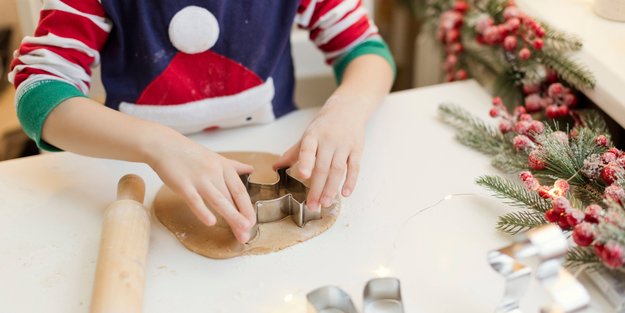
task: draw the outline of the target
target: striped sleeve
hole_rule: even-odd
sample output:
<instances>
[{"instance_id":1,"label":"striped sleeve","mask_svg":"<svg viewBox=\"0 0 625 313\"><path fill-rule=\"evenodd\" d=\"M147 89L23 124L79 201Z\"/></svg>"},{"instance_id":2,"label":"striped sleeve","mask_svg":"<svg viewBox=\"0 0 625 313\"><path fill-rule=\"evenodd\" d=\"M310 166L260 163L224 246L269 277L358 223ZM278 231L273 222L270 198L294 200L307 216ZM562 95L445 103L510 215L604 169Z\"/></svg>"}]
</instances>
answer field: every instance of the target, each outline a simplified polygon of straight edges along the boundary
<instances>
[{"instance_id":1,"label":"striped sleeve","mask_svg":"<svg viewBox=\"0 0 625 313\"><path fill-rule=\"evenodd\" d=\"M50 112L63 101L73 97L84 97L88 92L91 80L91 67L99 65L99 52L104 45L112 27L99 0L44 0L40 15L40 20L33 36L28 36L24 38L18 50L14 53L9 80L17 88L16 101L18 117L27 135L34 140L43 150L58 150L41 140L41 129Z\"/></svg>"},{"instance_id":2,"label":"striped sleeve","mask_svg":"<svg viewBox=\"0 0 625 313\"><path fill-rule=\"evenodd\" d=\"M376 54L386 59L395 72L395 63L387 45L378 33L378 29L370 18L367 11L362 4L362 0L300 0L296 20L298 26L310 31L310 39L324 54L327 63L333 65L338 81L340 82L344 71L348 64L357 57L366 54Z\"/></svg>"}]
</instances>

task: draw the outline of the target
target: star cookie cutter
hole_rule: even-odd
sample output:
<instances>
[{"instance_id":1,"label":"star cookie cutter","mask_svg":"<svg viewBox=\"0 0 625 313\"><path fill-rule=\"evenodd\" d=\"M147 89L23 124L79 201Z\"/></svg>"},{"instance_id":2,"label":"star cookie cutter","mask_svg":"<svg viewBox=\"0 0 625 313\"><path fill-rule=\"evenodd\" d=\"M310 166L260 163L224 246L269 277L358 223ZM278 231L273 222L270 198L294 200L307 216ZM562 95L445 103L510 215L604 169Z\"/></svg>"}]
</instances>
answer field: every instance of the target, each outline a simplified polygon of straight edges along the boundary
<instances>
[{"instance_id":1,"label":"star cookie cutter","mask_svg":"<svg viewBox=\"0 0 625 313\"><path fill-rule=\"evenodd\" d=\"M397 278L387 277L368 280L363 295L363 313L404 313L404 308L402 300L400 283ZM352 300L346 292L340 288L335 286L326 286L317 289L307 294L308 308L309 313L335 312L346 313L359 313L354 305Z\"/></svg>"},{"instance_id":2,"label":"star cookie cutter","mask_svg":"<svg viewBox=\"0 0 625 313\"><path fill-rule=\"evenodd\" d=\"M503 298L495 312L500 313L522 313L519 302L531 282L532 267L535 267L535 277L551 296L553 302L541 309L541 313L561 313L578 312L587 307L590 301L590 297L586 289L561 265L568 249L568 242L557 225L548 225L528 231L526 235L518 237L516 243L500 249L488 252L488 260L492 268L507 279ZM529 262L535 264L531 267L525 264Z\"/></svg>"},{"instance_id":3,"label":"star cookie cutter","mask_svg":"<svg viewBox=\"0 0 625 313\"><path fill-rule=\"evenodd\" d=\"M246 187L257 214L257 224L275 222L290 216L297 226L302 227L309 221L321 219L321 210L310 211L306 205L306 198L310 189L304 183L293 176L290 168L277 169L278 176L277 180L271 183L257 183L250 181L249 174L240 175L240 177Z\"/></svg>"}]
</instances>

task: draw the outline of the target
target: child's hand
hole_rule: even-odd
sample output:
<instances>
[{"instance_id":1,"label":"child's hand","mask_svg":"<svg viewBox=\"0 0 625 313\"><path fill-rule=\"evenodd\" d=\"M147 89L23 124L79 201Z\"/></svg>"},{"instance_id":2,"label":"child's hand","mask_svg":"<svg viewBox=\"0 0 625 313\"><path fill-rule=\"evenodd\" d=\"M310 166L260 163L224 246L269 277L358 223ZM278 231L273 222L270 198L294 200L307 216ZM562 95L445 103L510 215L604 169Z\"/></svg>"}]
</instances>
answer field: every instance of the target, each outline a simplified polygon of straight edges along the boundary
<instances>
[{"instance_id":1,"label":"child's hand","mask_svg":"<svg viewBox=\"0 0 625 313\"><path fill-rule=\"evenodd\" d=\"M283 154L274 166L275 169L290 166L296 163L299 174L305 178L310 178L310 189L307 200L308 208L315 210L320 206L326 207L332 204L338 192L339 186L346 172L347 176L342 187L342 195L346 197L352 193L355 187L358 176L361 156L364 144L364 129L367 116L359 108L362 104L363 98L341 95L336 95L331 97L308 127L301 140Z\"/></svg>"},{"instance_id":2,"label":"child's hand","mask_svg":"<svg viewBox=\"0 0 625 313\"><path fill-rule=\"evenodd\" d=\"M249 230L256 223L256 215L247 191L238 174L249 173L253 172L253 167L239 162L227 159L182 136L175 136L172 140L163 140L168 143L166 149L158 149L157 155L149 164L157 173L166 185L181 196L197 217L205 224L211 226L216 223L215 213L221 215L230 226L237 240L242 243L249 241L250 234ZM206 205L207 203L214 212L210 211Z\"/></svg>"}]
</instances>

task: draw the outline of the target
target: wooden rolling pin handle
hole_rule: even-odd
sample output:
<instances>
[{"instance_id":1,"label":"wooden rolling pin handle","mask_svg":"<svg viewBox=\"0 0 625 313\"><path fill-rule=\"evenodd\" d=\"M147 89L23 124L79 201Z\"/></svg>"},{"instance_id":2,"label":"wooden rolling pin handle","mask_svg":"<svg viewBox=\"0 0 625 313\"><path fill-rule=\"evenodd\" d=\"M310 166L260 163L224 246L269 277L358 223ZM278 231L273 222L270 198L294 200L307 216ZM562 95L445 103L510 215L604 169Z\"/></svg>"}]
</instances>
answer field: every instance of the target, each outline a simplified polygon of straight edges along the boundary
<instances>
[{"instance_id":1,"label":"wooden rolling pin handle","mask_svg":"<svg viewBox=\"0 0 625 313\"><path fill-rule=\"evenodd\" d=\"M121 178L118 184L117 195L117 200L133 200L143 204L145 193L145 186L144 182L141 177L134 174L127 174Z\"/></svg>"},{"instance_id":2,"label":"wooden rolling pin handle","mask_svg":"<svg viewBox=\"0 0 625 313\"><path fill-rule=\"evenodd\" d=\"M142 203L144 199L145 187L143 180L137 175L126 175L118 183L118 200L110 204L104 212L104 218L93 290L92 301L90 309L90 313L142 313L145 278L145 267L148 251L150 231L150 221L149 214Z\"/></svg>"}]
</instances>

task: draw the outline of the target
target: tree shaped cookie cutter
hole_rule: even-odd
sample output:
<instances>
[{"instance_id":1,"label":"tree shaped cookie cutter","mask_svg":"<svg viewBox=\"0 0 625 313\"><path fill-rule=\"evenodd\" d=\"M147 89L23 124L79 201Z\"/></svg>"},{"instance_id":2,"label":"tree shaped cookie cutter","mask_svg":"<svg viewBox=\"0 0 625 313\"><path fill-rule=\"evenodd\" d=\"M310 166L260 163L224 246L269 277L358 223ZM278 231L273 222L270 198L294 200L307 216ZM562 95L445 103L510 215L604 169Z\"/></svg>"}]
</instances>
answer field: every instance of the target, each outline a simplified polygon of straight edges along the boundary
<instances>
[{"instance_id":1,"label":"tree shaped cookie cutter","mask_svg":"<svg viewBox=\"0 0 625 313\"><path fill-rule=\"evenodd\" d=\"M275 222L290 216L297 226L302 227L309 221L321 219L321 211L317 210L313 211L308 209L305 202L309 189L304 183L293 176L290 168L277 169L278 176L277 180L271 183L257 183L250 180L249 174L241 175L240 177L246 187L251 199L257 213L257 224Z\"/></svg>"},{"instance_id":2,"label":"tree shaped cookie cutter","mask_svg":"<svg viewBox=\"0 0 625 313\"><path fill-rule=\"evenodd\" d=\"M488 252L488 260L493 269L503 276L506 280L504 296L497 308L495 313L522 313L519 302L531 282L532 267L525 264L528 262L535 263L535 277L552 297L553 302L541 309L541 313L562 313L577 312L587 307L591 298L586 290L562 265L565 256L568 248L568 243L558 226L550 225L529 230L526 235L518 238L516 243L500 249Z\"/></svg>"}]
</instances>

